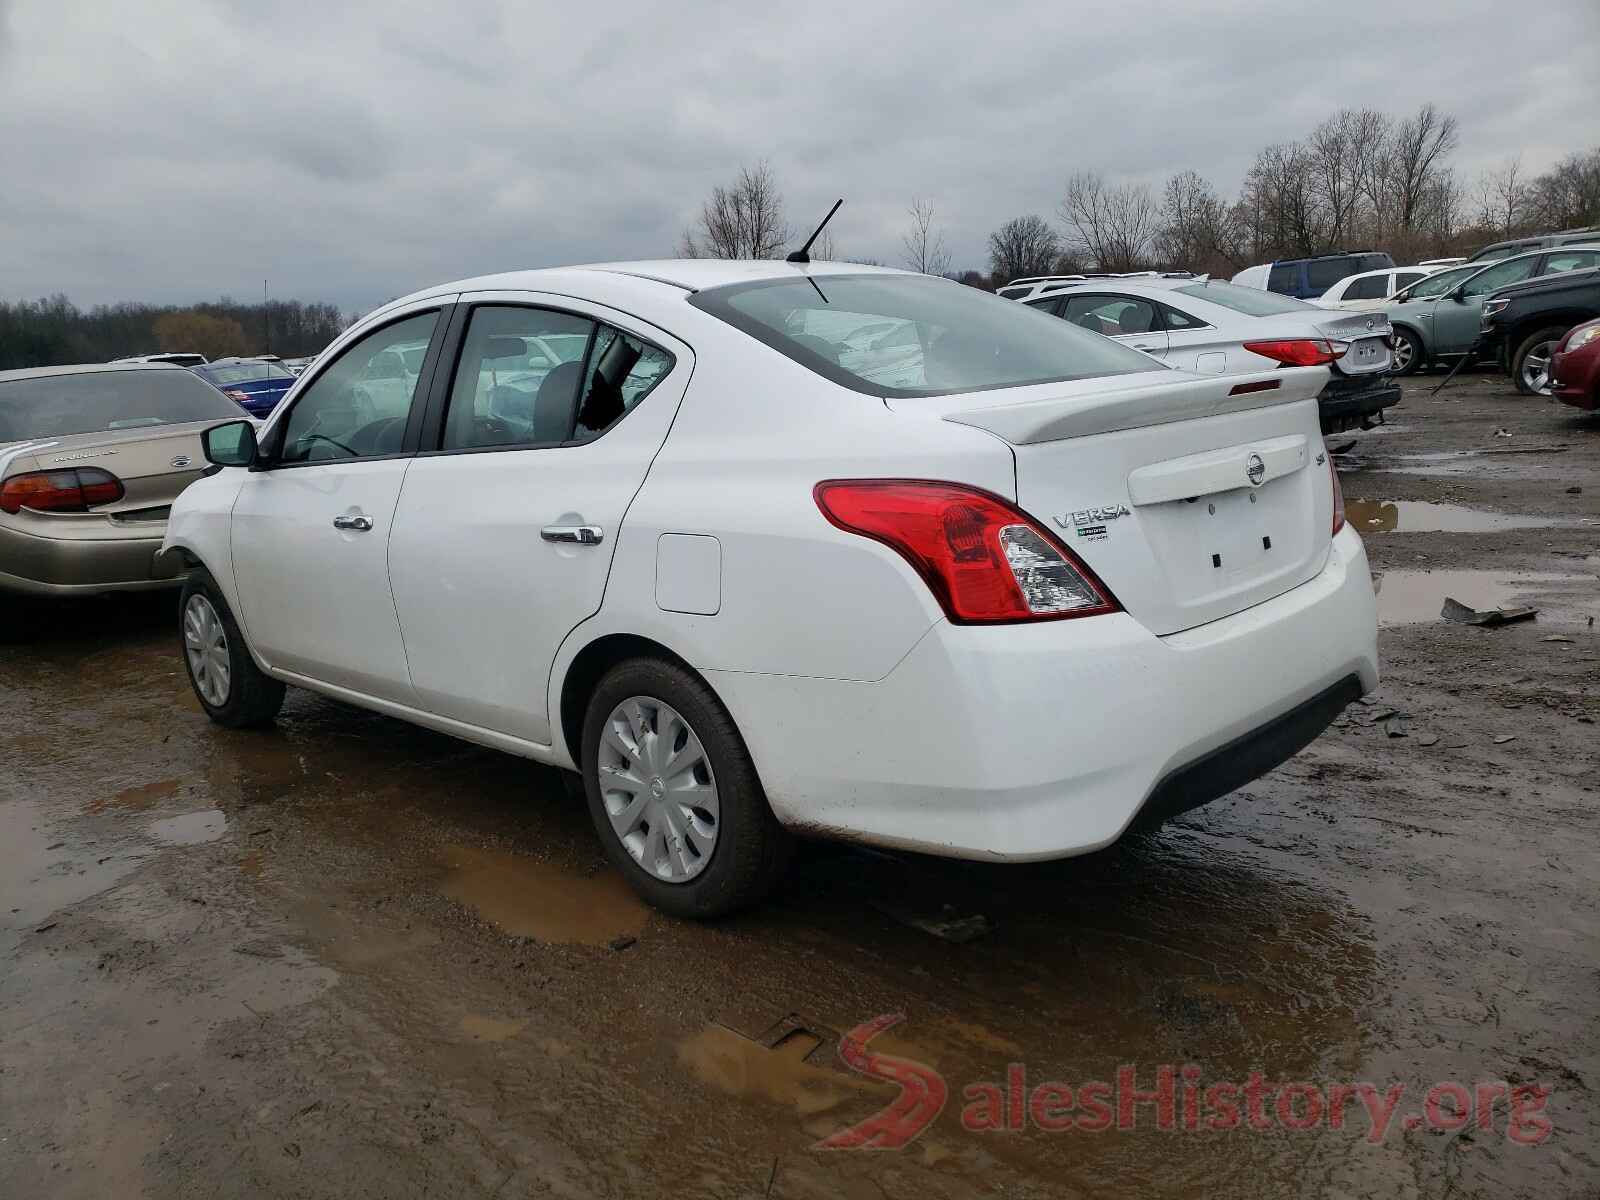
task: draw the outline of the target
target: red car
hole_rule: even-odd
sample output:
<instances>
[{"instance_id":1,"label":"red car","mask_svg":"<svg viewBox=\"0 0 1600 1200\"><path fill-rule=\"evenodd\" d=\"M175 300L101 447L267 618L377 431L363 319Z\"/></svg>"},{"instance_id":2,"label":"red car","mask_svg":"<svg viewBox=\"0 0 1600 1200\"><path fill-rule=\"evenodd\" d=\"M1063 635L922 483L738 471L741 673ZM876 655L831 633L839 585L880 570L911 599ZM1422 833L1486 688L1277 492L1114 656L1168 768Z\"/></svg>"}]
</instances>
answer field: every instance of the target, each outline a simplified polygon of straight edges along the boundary
<instances>
[{"instance_id":1,"label":"red car","mask_svg":"<svg viewBox=\"0 0 1600 1200\"><path fill-rule=\"evenodd\" d=\"M1600 319L1575 326L1560 340L1552 359L1552 379L1556 396L1564 403L1592 411L1600 407Z\"/></svg>"}]
</instances>

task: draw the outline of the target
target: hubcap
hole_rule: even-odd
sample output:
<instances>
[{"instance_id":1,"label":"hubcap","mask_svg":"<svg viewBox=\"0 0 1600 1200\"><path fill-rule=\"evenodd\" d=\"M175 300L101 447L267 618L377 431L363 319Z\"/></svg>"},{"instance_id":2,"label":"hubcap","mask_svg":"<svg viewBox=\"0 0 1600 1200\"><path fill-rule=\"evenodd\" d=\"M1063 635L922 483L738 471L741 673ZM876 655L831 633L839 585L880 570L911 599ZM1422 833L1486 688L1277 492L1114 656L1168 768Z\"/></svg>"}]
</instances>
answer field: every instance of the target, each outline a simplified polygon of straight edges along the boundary
<instances>
[{"instance_id":1,"label":"hubcap","mask_svg":"<svg viewBox=\"0 0 1600 1200\"><path fill-rule=\"evenodd\" d=\"M718 836L720 816L717 788L707 754L687 721L673 707L650 697L634 696L616 706L605 722L598 758L599 789L609 820L620 842L637 863L656 878L673 884L694 879L709 864Z\"/></svg>"},{"instance_id":2,"label":"hubcap","mask_svg":"<svg viewBox=\"0 0 1600 1200\"><path fill-rule=\"evenodd\" d=\"M213 707L220 707L226 703L229 694L231 671L226 635L221 621L211 602L203 594L195 593L186 602L183 615L183 635L186 657L191 675L203 699Z\"/></svg>"},{"instance_id":3,"label":"hubcap","mask_svg":"<svg viewBox=\"0 0 1600 1200\"><path fill-rule=\"evenodd\" d=\"M1396 337L1393 353L1394 362L1397 369L1403 370L1409 367L1412 360L1414 351L1410 339L1405 337Z\"/></svg>"},{"instance_id":4,"label":"hubcap","mask_svg":"<svg viewBox=\"0 0 1600 1200\"><path fill-rule=\"evenodd\" d=\"M1549 394L1551 357L1554 343L1546 342L1537 345L1524 357L1522 371L1523 381L1528 390L1536 394Z\"/></svg>"}]
</instances>

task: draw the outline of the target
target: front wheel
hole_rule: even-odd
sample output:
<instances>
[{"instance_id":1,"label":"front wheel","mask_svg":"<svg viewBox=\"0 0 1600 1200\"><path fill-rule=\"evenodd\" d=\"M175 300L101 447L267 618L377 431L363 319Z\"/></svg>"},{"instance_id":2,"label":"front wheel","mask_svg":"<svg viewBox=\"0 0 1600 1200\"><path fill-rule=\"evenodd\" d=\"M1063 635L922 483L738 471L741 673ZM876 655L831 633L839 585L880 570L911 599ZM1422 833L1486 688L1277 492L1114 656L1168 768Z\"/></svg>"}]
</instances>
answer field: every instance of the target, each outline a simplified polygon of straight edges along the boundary
<instances>
[{"instance_id":1,"label":"front wheel","mask_svg":"<svg viewBox=\"0 0 1600 1200\"><path fill-rule=\"evenodd\" d=\"M779 878L787 858L789 839L771 812L751 758L732 719L705 683L682 666L658 659L640 658L619 663L603 677L589 702L583 732L582 769L591 817L609 858L647 902L675 916L710 919L757 902Z\"/></svg>"},{"instance_id":2,"label":"front wheel","mask_svg":"<svg viewBox=\"0 0 1600 1200\"><path fill-rule=\"evenodd\" d=\"M1552 391L1551 361L1555 348L1567 331L1566 326L1553 326L1536 331L1520 343L1511 360L1511 375L1519 392L1526 395L1550 395Z\"/></svg>"},{"instance_id":3,"label":"front wheel","mask_svg":"<svg viewBox=\"0 0 1600 1200\"><path fill-rule=\"evenodd\" d=\"M1425 356L1421 343L1414 334L1404 328L1396 327L1393 332L1394 344L1392 357L1395 371L1402 375L1414 374L1425 364Z\"/></svg>"},{"instance_id":4,"label":"front wheel","mask_svg":"<svg viewBox=\"0 0 1600 1200\"><path fill-rule=\"evenodd\" d=\"M187 673L197 699L212 721L229 728L254 727L272 722L283 704L285 685L262 672L250 654L240 630L215 580L202 568L195 569L186 580L180 598L180 642Z\"/></svg>"}]
</instances>

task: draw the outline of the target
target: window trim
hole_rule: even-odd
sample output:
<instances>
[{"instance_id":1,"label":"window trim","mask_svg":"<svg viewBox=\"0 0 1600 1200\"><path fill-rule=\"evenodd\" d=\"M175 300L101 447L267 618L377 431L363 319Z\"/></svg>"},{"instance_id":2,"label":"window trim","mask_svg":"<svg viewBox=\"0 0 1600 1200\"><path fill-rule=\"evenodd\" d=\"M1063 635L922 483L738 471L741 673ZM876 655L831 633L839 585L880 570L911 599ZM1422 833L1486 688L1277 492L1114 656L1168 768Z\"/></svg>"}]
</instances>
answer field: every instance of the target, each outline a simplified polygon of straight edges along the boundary
<instances>
[{"instance_id":1,"label":"window trim","mask_svg":"<svg viewBox=\"0 0 1600 1200\"><path fill-rule=\"evenodd\" d=\"M473 454L582 447L597 443L624 422L667 379L679 369L683 357L656 341L604 316L555 303L559 298L527 294L514 298L477 296L457 302L439 359L449 368L435 371L414 455L420 458ZM610 327L667 355L672 365L615 421L593 437L581 439L574 436L560 441L519 442L481 446L445 447L443 443L450 402L472 316L479 308L521 308L556 313L587 321L592 327L581 363L580 387L573 403L572 420L575 427L577 409L581 404L588 369L601 328Z\"/></svg>"},{"instance_id":2,"label":"window trim","mask_svg":"<svg viewBox=\"0 0 1600 1200\"><path fill-rule=\"evenodd\" d=\"M248 470L252 472L395 460L414 456L446 333L454 318L454 297L437 297L402 311L389 314L369 327L356 327L334 355L324 363L319 361L315 374L309 372L298 381L288 402L281 402L265 435L262 448L265 456ZM372 336L395 325L431 313L437 316L408 413L400 451L386 454L287 462L278 460L292 412L312 390L316 383L354 348Z\"/></svg>"},{"instance_id":3,"label":"window trim","mask_svg":"<svg viewBox=\"0 0 1600 1200\"><path fill-rule=\"evenodd\" d=\"M1163 331L1169 333L1189 333L1201 330L1216 330L1216 326L1199 318L1175 305L1169 304L1165 301L1157 301L1157 309L1161 316ZM1168 323L1166 315L1168 311L1175 312L1194 324L1177 327L1173 327Z\"/></svg>"}]
</instances>

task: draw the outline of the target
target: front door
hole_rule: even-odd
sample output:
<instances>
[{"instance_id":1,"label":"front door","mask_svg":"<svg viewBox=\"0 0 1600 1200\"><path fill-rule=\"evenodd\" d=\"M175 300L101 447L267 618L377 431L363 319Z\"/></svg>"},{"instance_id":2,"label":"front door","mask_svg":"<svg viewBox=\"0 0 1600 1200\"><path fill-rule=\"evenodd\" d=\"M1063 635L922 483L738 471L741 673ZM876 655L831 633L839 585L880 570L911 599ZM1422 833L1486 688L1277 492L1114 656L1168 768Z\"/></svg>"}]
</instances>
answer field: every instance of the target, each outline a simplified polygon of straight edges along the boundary
<instances>
[{"instance_id":1,"label":"front door","mask_svg":"<svg viewBox=\"0 0 1600 1200\"><path fill-rule=\"evenodd\" d=\"M626 511L666 435L693 366L689 348L642 323L565 298L538 299L515 293L463 297L461 348L449 387L437 386L427 426L438 429L435 442L420 451L404 481L389 548L389 570L412 680L422 707L441 716L542 745L552 741L547 692L552 661L565 636L600 607Z\"/></svg>"},{"instance_id":2,"label":"front door","mask_svg":"<svg viewBox=\"0 0 1600 1200\"><path fill-rule=\"evenodd\" d=\"M1433 305L1433 354L1446 356L1464 354L1479 337L1483 301L1495 290L1531 277L1539 257L1534 253L1503 261L1474 275L1458 288L1448 292Z\"/></svg>"},{"instance_id":3,"label":"front door","mask_svg":"<svg viewBox=\"0 0 1600 1200\"><path fill-rule=\"evenodd\" d=\"M1112 338L1134 348L1159 357L1165 356L1168 342L1157 307L1152 301L1136 296L1100 293L1068 294L1060 312L1064 319Z\"/></svg>"},{"instance_id":4,"label":"front door","mask_svg":"<svg viewBox=\"0 0 1600 1200\"><path fill-rule=\"evenodd\" d=\"M262 438L266 462L247 476L232 513L233 563L242 618L253 649L273 667L377 698L415 706L387 571L388 540L408 465L407 427L426 372L406 373L406 358L422 364L442 322L439 310L409 313L356 341L322 369Z\"/></svg>"}]
</instances>

